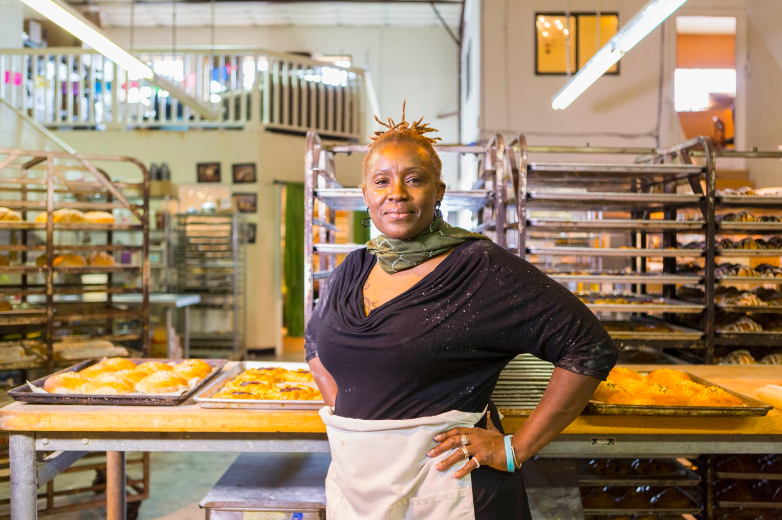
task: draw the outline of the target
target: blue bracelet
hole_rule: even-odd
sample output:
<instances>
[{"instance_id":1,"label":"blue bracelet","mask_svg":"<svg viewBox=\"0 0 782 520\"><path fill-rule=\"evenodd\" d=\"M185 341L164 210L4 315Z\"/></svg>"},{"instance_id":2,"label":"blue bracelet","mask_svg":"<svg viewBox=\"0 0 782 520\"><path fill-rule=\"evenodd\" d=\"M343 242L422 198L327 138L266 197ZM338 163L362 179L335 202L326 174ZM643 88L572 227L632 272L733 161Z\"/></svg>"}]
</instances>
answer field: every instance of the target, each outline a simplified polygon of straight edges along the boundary
<instances>
[{"instance_id":1,"label":"blue bracelet","mask_svg":"<svg viewBox=\"0 0 782 520\"><path fill-rule=\"evenodd\" d=\"M512 449L511 441L512 435L506 435L504 439L506 456L507 466L507 470L510 474L515 472L515 464Z\"/></svg>"}]
</instances>

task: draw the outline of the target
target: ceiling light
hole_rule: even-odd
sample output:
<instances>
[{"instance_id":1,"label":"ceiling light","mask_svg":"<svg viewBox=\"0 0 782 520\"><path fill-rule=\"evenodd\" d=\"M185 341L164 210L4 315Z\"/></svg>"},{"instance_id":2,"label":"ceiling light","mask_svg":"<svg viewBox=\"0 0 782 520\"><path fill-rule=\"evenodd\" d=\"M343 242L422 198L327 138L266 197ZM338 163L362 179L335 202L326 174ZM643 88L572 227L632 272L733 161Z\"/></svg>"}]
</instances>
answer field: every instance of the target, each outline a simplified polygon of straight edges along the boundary
<instances>
[{"instance_id":1,"label":"ceiling light","mask_svg":"<svg viewBox=\"0 0 782 520\"><path fill-rule=\"evenodd\" d=\"M151 68L115 44L98 29L88 22L84 21L81 17L68 6L57 0L21 0L27 5L52 21L95 50L126 70L133 76L139 78L154 79L154 74Z\"/></svg>"},{"instance_id":2,"label":"ceiling light","mask_svg":"<svg viewBox=\"0 0 782 520\"><path fill-rule=\"evenodd\" d=\"M622 56L626 53L684 4L688 0L651 0L613 37L586 64L552 99L552 107L557 110L565 109L582 93L610 68L620 60Z\"/></svg>"}]
</instances>

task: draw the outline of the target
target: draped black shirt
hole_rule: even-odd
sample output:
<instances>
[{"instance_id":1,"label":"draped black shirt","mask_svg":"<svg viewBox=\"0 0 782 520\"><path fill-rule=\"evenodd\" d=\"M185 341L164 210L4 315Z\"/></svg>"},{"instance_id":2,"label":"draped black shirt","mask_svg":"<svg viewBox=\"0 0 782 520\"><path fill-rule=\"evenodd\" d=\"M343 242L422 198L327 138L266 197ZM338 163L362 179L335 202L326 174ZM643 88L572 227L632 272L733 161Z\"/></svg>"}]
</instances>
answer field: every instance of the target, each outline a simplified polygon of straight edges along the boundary
<instances>
[{"instance_id":1,"label":"draped black shirt","mask_svg":"<svg viewBox=\"0 0 782 520\"><path fill-rule=\"evenodd\" d=\"M480 412L486 408L502 368L518 354L528 353L573 372L603 380L617 361L617 349L595 315L567 289L544 274L530 263L489 241L473 240L456 247L445 260L409 290L365 314L362 289L376 259L364 249L352 252L333 272L324 287L305 334L306 360L319 356L323 365L334 378L338 388L335 409L336 415L367 420L412 418L437 415L447 411Z\"/></svg>"}]
</instances>

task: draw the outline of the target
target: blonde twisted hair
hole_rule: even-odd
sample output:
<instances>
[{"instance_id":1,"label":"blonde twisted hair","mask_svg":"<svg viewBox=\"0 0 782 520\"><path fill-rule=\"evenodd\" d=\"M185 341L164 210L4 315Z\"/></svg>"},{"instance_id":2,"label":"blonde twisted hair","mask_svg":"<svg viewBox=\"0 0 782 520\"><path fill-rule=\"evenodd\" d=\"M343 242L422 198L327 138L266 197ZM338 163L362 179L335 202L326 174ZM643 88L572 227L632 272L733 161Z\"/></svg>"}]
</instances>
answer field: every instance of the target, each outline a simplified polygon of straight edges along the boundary
<instances>
[{"instance_id":1,"label":"blonde twisted hair","mask_svg":"<svg viewBox=\"0 0 782 520\"><path fill-rule=\"evenodd\" d=\"M398 123L388 116L386 124L375 115L374 120L387 129L375 131L373 135L369 136L372 142L368 144L370 150L363 161L363 170L364 182L366 178L368 165L372 153L386 143L405 143L421 147L428 157L428 165L435 171L438 182L441 178L442 163L432 145L438 141L442 141L441 137L429 137L424 134L440 131L429 126L429 122L421 124L425 116L411 123L406 120L406 98L402 107L402 120Z\"/></svg>"}]
</instances>

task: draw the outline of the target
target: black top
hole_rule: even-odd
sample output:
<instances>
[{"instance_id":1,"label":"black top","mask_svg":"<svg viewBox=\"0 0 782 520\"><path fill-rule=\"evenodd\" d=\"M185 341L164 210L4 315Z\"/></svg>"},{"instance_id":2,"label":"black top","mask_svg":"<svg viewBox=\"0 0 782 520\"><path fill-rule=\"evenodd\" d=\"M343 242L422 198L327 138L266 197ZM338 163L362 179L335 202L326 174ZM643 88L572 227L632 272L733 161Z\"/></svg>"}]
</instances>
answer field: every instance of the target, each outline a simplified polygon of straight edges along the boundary
<instances>
[{"instance_id":1,"label":"black top","mask_svg":"<svg viewBox=\"0 0 782 520\"><path fill-rule=\"evenodd\" d=\"M364 249L354 251L336 268L321 291L320 298L305 332L306 361L318 356L338 385L335 413L340 416L367 420L412 418L437 415L452 410L480 412L488 405L495 423L498 416L490 398L501 370L519 353L530 353L569 371L604 379L616 362L619 353L605 330L591 311L567 289L544 274L533 265L489 241L473 240L456 247L442 263L410 289L365 315L362 289L376 259ZM521 472L511 474L483 466L471 473L476 520L502 519L531 519ZM485 429L485 416L477 426Z\"/></svg>"},{"instance_id":2,"label":"black top","mask_svg":"<svg viewBox=\"0 0 782 520\"><path fill-rule=\"evenodd\" d=\"M339 416L361 419L403 419L436 415L448 411L481 412L487 404L501 370L518 354L529 353L569 371L604 379L617 360L617 351L608 334L593 313L568 290L526 261L491 242L474 240L460 245L436 268L410 289L365 315L362 288L376 260L364 248L353 252L332 272L306 330L305 347L307 360L319 355L324 366L335 379L338 389L335 412Z\"/></svg>"}]
</instances>

